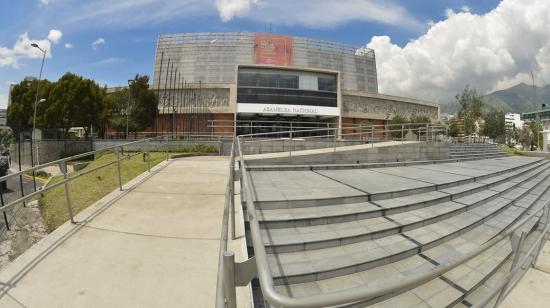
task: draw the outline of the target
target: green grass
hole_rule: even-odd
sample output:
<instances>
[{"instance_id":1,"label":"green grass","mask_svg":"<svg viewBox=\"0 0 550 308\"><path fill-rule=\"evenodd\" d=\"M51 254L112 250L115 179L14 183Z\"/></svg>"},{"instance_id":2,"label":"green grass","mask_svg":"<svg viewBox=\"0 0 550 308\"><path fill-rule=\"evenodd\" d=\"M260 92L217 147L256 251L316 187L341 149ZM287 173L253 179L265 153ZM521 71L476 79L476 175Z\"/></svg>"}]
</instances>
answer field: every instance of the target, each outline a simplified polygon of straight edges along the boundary
<instances>
[{"instance_id":1,"label":"green grass","mask_svg":"<svg viewBox=\"0 0 550 308\"><path fill-rule=\"evenodd\" d=\"M508 153L515 155L524 156L524 154L520 151L517 149L513 147L510 147L506 145L498 145L502 150Z\"/></svg>"},{"instance_id":2,"label":"green grass","mask_svg":"<svg viewBox=\"0 0 550 308\"><path fill-rule=\"evenodd\" d=\"M69 182L69 188L73 214L75 215L117 188L118 186L117 166L115 164L105 167L75 179ZM46 191L41 195L40 202L40 208L42 216L49 232L54 230L69 219L65 194L64 185L62 185ZM140 154L129 159L121 161L121 174L122 182L126 183L147 170L147 163L143 162L142 155ZM71 173L70 176L82 173L115 160L115 155L111 153L96 157L86 168L78 172ZM166 158L166 154L161 152L151 152L151 168ZM57 176L51 179L50 185L58 182L64 178L61 176ZM132 152L128 152L127 155L132 155Z\"/></svg>"}]
</instances>

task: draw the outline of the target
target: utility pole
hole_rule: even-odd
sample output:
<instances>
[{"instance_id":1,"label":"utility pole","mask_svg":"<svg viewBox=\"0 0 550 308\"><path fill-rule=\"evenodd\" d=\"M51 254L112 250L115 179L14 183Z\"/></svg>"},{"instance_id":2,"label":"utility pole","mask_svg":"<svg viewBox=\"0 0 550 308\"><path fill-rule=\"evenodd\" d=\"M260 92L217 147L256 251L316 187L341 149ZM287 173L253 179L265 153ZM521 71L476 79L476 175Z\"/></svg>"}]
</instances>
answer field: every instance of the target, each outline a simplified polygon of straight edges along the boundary
<instances>
[{"instance_id":1,"label":"utility pole","mask_svg":"<svg viewBox=\"0 0 550 308\"><path fill-rule=\"evenodd\" d=\"M540 134L541 126L540 111L537 111L536 124L537 124L536 127L537 131L536 134L537 150L541 149L540 148ZM536 88L534 80L534 74L532 70L531 71L532 82L533 94L533 99L535 102L536 104Z\"/></svg>"}]
</instances>

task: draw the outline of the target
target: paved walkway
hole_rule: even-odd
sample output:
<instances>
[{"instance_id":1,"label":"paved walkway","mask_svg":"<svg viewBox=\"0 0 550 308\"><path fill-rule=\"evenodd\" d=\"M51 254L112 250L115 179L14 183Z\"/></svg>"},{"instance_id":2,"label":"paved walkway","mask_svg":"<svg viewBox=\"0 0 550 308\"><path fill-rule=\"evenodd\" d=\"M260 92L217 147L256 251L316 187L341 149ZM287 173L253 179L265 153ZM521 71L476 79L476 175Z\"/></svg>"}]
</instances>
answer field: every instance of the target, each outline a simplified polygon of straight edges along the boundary
<instances>
[{"instance_id":1,"label":"paved walkway","mask_svg":"<svg viewBox=\"0 0 550 308\"><path fill-rule=\"evenodd\" d=\"M513 308L520 307L539 308L550 307L550 241L547 241L540 254L535 267L529 269L502 303L501 308Z\"/></svg>"},{"instance_id":2,"label":"paved walkway","mask_svg":"<svg viewBox=\"0 0 550 308\"><path fill-rule=\"evenodd\" d=\"M146 173L127 184L125 193L115 191L76 216L77 225L65 224L34 246L0 273L0 307L213 307L215 300L219 242L229 159L222 157L197 157L170 161L153 168L154 176L148 177ZM245 251L242 239L230 245L240 260ZM240 289L241 303L246 304L248 291Z\"/></svg>"}]
</instances>

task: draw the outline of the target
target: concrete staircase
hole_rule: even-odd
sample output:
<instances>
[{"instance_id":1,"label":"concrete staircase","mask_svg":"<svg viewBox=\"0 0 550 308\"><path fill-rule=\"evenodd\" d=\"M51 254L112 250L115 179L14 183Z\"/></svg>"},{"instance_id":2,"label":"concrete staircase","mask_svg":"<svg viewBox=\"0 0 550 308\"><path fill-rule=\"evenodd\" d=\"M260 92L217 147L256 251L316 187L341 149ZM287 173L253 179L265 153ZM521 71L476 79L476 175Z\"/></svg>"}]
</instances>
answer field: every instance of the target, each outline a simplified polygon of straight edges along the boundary
<instances>
[{"instance_id":1,"label":"concrete staircase","mask_svg":"<svg viewBox=\"0 0 550 308\"><path fill-rule=\"evenodd\" d=\"M455 159L468 158L489 158L496 157L509 156L510 154L503 151L496 145L492 144L478 143L451 143L449 153L451 158Z\"/></svg>"},{"instance_id":2,"label":"concrete staircase","mask_svg":"<svg viewBox=\"0 0 550 308\"><path fill-rule=\"evenodd\" d=\"M493 155L493 158L449 163L368 169L353 169L322 167L305 170L288 166L273 170L252 170L251 175L262 235L277 292L294 297L310 296L350 288L375 288L436 267L469 252L514 225L523 216L543 206L550 200L550 162L537 158L504 156L492 145L459 145L453 153L457 155ZM510 266L512 250L510 239L506 239L470 261L429 282L410 290L361 303L353 303L348 306L403 307L469 307L489 292L499 278L506 274ZM528 238L535 237L538 219L534 219L521 229L529 233Z\"/></svg>"}]
</instances>

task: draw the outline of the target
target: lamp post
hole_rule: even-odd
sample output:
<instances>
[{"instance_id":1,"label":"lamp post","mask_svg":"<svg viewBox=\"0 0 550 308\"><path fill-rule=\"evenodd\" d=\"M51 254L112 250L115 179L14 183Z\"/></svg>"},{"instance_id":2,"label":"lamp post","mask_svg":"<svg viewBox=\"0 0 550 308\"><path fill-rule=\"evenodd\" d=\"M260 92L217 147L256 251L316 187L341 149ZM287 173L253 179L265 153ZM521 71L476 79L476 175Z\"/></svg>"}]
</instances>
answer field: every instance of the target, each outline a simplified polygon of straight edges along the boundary
<instances>
[{"instance_id":1,"label":"lamp post","mask_svg":"<svg viewBox=\"0 0 550 308\"><path fill-rule=\"evenodd\" d=\"M38 80L36 93L35 98L33 117L33 129L31 135L31 166L34 167L34 159L32 151L34 143L36 125L36 110L38 102L38 100L40 85L41 77L43 70L45 59L46 54L47 54L46 50L44 50L36 43L32 43L31 46L40 50L43 54L40 71ZM35 192L37 190L35 176L33 170L33 180L34 188Z\"/></svg>"},{"instance_id":2,"label":"lamp post","mask_svg":"<svg viewBox=\"0 0 550 308\"><path fill-rule=\"evenodd\" d=\"M128 80L128 101L126 111L126 139L128 139L129 133L129 112L131 96L131 87L135 82L135 80Z\"/></svg>"}]
</instances>

